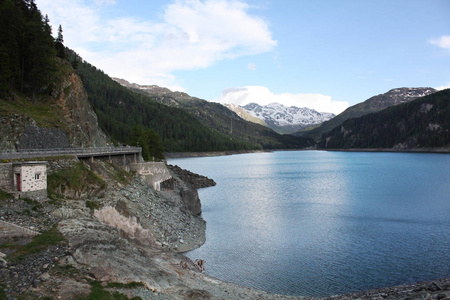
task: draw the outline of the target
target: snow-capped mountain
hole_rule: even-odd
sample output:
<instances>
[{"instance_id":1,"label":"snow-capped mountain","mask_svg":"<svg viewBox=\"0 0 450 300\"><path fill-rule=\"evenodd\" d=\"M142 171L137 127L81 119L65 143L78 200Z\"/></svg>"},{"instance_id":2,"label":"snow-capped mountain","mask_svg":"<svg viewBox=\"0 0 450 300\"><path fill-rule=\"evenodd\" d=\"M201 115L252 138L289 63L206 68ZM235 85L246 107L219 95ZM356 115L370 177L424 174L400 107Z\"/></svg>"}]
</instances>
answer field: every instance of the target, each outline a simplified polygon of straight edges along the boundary
<instances>
[{"instance_id":1,"label":"snow-capped mountain","mask_svg":"<svg viewBox=\"0 0 450 300\"><path fill-rule=\"evenodd\" d=\"M310 126L322 123L334 117L335 115L331 113L322 113L309 108L287 107L278 103L273 103L263 106L254 103L250 103L242 107L246 112L255 117L262 120L271 128L280 133L292 133Z\"/></svg>"}]
</instances>

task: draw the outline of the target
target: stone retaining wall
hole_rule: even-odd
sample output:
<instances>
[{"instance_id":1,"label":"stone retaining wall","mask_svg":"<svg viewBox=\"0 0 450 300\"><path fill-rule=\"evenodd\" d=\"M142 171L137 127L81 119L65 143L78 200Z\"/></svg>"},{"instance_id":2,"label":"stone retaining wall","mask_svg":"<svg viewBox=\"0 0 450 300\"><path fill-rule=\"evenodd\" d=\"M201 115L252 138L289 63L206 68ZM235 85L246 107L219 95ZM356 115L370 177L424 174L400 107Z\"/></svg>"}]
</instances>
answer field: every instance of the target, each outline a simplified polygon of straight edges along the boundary
<instances>
[{"instance_id":1,"label":"stone retaining wall","mask_svg":"<svg viewBox=\"0 0 450 300\"><path fill-rule=\"evenodd\" d=\"M152 184L155 190L160 191L161 189L161 183L168 180L173 179L169 171L164 162L142 162L138 163L130 163L130 169L137 172L140 175L144 177L149 184Z\"/></svg>"},{"instance_id":2,"label":"stone retaining wall","mask_svg":"<svg viewBox=\"0 0 450 300\"><path fill-rule=\"evenodd\" d=\"M12 179L13 181L12 168L12 163L1 163L0 166L0 189L7 191L11 191L13 184Z\"/></svg>"}]
</instances>

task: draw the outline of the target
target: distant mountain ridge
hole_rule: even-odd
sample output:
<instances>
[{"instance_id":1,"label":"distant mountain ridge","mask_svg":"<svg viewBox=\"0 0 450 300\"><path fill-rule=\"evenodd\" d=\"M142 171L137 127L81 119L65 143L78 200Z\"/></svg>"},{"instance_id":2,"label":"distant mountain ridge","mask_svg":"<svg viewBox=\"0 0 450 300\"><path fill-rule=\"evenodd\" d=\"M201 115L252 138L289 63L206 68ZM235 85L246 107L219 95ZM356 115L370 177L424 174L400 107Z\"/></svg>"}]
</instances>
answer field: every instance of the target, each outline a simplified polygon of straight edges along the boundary
<instances>
[{"instance_id":1,"label":"distant mountain ridge","mask_svg":"<svg viewBox=\"0 0 450 300\"><path fill-rule=\"evenodd\" d=\"M450 145L450 89L431 94L403 104L392 106L378 112L365 115L361 117L348 119L338 126L329 132L323 135L318 148L339 149L375 149L380 148L397 150L428 149L432 148L449 149Z\"/></svg>"},{"instance_id":2,"label":"distant mountain ridge","mask_svg":"<svg viewBox=\"0 0 450 300\"><path fill-rule=\"evenodd\" d=\"M262 125L266 127L269 127L266 123L265 121L253 116L246 111L246 110L239 106L231 103L224 103L226 104L222 104L226 107L237 114L241 118L250 122Z\"/></svg>"},{"instance_id":3,"label":"distant mountain ridge","mask_svg":"<svg viewBox=\"0 0 450 300\"><path fill-rule=\"evenodd\" d=\"M293 106L288 107L278 103L273 103L263 106L255 103L251 103L241 107L252 116L264 121L272 129L279 133L292 133L308 127L322 123L334 117L335 115L331 113L325 113L317 112L316 110L305 107L301 108Z\"/></svg>"},{"instance_id":4,"label":"distant mountain ridge","mask_svg":"<svg viewBox=\"0 0 450 300\"><path fill-rule=\"evenodd\" d=\"M290 135L282 135L265 126L248 121L241 117L236 113L223 105L222 104L208 101L194 97L182 92L173 92L166 88L153 85L142 85L131 83L122 79L112 78L117 82L135 92L148 96L156 102L185 110L209 128L234 140L247 144L253 149L286 149L310 147L314 145L313 141L309 138L297 137Z\"/></svg>"},{"instance_id":5,"label":"distant mountain ridge","mask_svg":"<svg viewBox=\"0 0 450 300\"><path fill-rule=\"evenodd\" d=\"M344 112L325 122L319 127L307 132L298 132L297 134L302 136L314 138L315 140L319 140L323 134L342 124L346 120L353 118L360 117L367 114L380 111L388 107L412 101L418 98L429 95L436 92L436 90L430 87L421 87L417 88L399 88L391 89L386 93L374 96L361 103L359 103L346 109Z\"/></svg>"}]
</instances>

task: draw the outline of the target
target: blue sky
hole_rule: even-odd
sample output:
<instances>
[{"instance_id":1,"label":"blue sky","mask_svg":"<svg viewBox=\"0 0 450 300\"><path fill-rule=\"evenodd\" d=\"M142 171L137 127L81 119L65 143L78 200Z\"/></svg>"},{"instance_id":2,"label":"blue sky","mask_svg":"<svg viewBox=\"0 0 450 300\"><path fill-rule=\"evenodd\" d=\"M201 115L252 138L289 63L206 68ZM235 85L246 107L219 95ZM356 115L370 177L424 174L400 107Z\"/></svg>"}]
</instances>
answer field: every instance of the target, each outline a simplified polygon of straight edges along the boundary
<instances>
[{"instance_id":1,"label":"blue sky","mask_svg":"<svg viewBox=\"0 0 450 300\"><path fill-rule=\"evenodd\" d=\"M278 102L288 106L309 107L319 111L338 113L348 107L396 87L428 87L441 88L450 87L450 1L444 0L322 0L314 1L292 0L127 0L35 0L41 12L49 16L54 32L62 25L65 44L80 54L83 58L109 75L140 84L154 84L185 92L193 96L208 100L241 104L252 102L263 104Z\"/></svg>"}]
</instances>

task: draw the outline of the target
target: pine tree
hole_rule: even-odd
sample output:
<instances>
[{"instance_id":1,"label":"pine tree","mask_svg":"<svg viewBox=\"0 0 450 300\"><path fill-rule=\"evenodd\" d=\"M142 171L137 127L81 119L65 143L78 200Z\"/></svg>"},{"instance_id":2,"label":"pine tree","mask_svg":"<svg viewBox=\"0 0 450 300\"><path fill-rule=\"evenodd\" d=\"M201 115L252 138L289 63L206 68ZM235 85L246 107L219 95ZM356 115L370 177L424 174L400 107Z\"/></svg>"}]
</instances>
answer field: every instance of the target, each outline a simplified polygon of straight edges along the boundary
<instances>
[{"instance_id":1,"label":"pine tree","mask_svg":"<svg viewBox=\"0 0 450 300\"><path fill-rule=\"evenodd\" d=\"M63 36L63 32L62 27L63 26L59 25L57 39L56 37L55 44L55 48L57 52L57 56L63 59L65 58L65 51L63 43L64 41Z\"/></svg>"}]
</instances>

